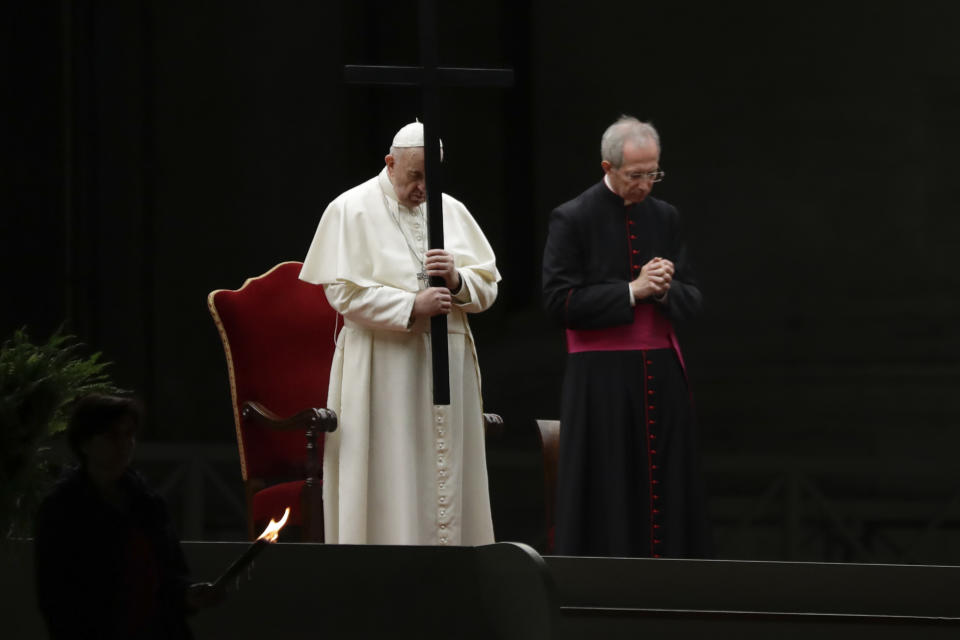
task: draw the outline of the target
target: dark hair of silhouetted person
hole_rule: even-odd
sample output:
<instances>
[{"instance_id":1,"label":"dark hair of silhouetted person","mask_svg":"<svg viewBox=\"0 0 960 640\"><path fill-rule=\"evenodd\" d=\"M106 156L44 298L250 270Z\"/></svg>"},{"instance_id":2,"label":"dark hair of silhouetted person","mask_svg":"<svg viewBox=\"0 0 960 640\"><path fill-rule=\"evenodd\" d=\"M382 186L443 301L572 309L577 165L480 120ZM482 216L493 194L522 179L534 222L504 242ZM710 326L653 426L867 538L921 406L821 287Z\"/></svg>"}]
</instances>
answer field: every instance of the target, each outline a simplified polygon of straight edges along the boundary
<instances>
[{"instance_id":1,"label":"dark hair of silhouetted person","mask_svg":"<svg viewBox=\"0 0 960 640\"><path fill-rule=\"evenodd\" d=\"M74 406L67 428L67 437L70 448L80 461L84 462L82 448L85 443L98 435L112 430L116 424L125 418L131 418L138 432L142 424L143 411L139 402L132 398L111 395L91 394L80 399Z\"/></svg>"}]
</instances>

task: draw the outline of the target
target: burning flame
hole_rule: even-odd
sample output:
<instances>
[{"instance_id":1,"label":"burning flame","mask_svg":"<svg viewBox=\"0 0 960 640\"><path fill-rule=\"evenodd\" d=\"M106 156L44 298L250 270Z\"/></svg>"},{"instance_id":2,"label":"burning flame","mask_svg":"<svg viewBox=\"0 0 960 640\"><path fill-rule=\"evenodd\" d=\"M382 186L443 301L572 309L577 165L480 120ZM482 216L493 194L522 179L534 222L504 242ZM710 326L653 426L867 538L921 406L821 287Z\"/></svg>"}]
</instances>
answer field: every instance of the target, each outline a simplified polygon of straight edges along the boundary
<instances>
[{"instance_id":1,"label":"burning flame","mask_svg":"<svg viewBox=\"0 0 960 640\"><path fill-rule=\"evenodd\" d=\"M281 529L283 528L287 521L290 513L290 508L287 507L283 516L279 522L272 519L263 532L258 538L258 540L264 539L268 542L273 543L277 541Z\"/></svg>"}]
</instances>

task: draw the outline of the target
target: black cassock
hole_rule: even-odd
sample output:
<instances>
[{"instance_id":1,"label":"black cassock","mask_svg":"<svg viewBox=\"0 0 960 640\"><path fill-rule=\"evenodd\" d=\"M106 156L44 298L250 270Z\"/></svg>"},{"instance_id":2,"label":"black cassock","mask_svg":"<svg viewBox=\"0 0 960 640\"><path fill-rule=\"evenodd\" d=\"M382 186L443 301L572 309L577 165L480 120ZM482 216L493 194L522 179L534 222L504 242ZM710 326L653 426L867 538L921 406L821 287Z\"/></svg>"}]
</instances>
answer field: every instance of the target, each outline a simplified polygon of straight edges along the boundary
<instances>
[{"instance_id":1,"label":"black cassock","mask_svg":"<svg viewBox=\"0 0 960 640\"><path fill-rule=\"evenodd\" d=\"M555 541L557 554L638 557L709 557L710 537L704 511L692 403L675 333L668 327L673 348L582 351L568 354L563 386ZM651 196L629 207L601 181L552 212L543 263L544 302L548 313L568 330L615 330L635 321L627 283L638 276L643 265L657 255L675 262L675 274L665 303L638 299L636 305L652 305L666 320L687 319L701 310L701 296L687 256L676 208Z\"/></svg>"}]
</instances>

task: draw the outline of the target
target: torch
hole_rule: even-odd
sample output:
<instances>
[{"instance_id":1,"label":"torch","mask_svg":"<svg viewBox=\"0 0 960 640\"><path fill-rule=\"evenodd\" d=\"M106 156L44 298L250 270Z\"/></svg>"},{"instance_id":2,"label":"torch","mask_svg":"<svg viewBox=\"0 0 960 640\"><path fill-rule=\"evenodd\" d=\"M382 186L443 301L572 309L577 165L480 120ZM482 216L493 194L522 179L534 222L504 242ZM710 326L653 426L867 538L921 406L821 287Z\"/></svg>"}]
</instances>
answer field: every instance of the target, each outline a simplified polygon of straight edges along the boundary
<instances>
[{"instance_id":1,"label":"torch","mask_svg":"<svg viewBox=\"0 0 960 640\"><path fill-rule=\"evenodd\" d=\"M249 566L258 555L270 544L275 543L278 539L279 533L286 523L291 509L287 507L283 516L279 522L272 519L263 532L245 551L242 555L233 562L214 584L214 589L223 589L245 569Z\"/></svg>"}]
</instances>

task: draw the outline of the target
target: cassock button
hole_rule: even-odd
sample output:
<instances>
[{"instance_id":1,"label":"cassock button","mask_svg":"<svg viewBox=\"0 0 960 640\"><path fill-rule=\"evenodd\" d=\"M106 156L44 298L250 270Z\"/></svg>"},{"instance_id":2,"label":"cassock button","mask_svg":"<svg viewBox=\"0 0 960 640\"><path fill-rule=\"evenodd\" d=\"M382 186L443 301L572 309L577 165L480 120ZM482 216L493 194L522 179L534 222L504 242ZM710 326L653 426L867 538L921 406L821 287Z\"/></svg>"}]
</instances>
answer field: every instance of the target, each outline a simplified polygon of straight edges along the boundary
<instances>
[{"instance_id":1,"label":"cassock button","mask_svg":"<svg viewBox=\"0 0 960 640\"><path fill-rule=\"evenodd\" d=\"M650 449L650 451L649 451L651 455L656 455L657 453L658 452L654 449Z\"/></svg>"},{"instance_id":2,"label":"cassock button","mask_svg":"<svg viewBox=\"0 0 960 640\"><path fill-rule=\"evenodd\" d=\"M637 250L632 250L632 254L636 255L637 254L640 252Z\"/></svg>"},{"instance_id":3,"label":"cassock button","mask_svg":"<svg viewBox=\"0 0 960 640\"><path fill-rule=\"evenodd\" d=\"M653 494L652 497L653 500L659 500L659 495L657 494Z\"/></svg>"},{"instance_id":4,"label":"cassock button","mask_svg":"<svg viewBox=\"0 0 960 640\"><path fill-rule=\"evenodd\" d=\"M660 554L656 553L654 553L652 557L655 558L660 558L661 556Z\"/></svg>"},{"instance_id":5,"label":"cassock button","mask_svg":"<svg viewBox=\"0 0 960 640\"><path fill-rule=\"evenodd\" d=\"M648 395L654 395L654 391L652 390L648 390Z\"/></svg>"},{"instance_id":6,"label":"cassock button","mask_svg":"<svg viewBox=\"0 0 960 640\"><path fill-rule=\"evenodd\" d=\"M654 410L655 408L655 406L653 405L648 405L648 409L650 410Z\"/></svg>"},{"instance_id":7,"label":"cassock button","mask_svg":"<svg viewBox=\"0 0 960 640\"><path fill-rule=\"evenodd\" d=\"M652 365L653 363L653 361L648 359L647 361L646 359L646 364L648 365Z\"/></svg>"},{"instance_id":8,"label":"cassock button","mask_svg":"<svg viewBox=\"0 0 960 640\"><path fill-rule=\"evenodd\" d=\"M650 466L652 470L656 470L658 469L658 465L654 465L656 464Z\"/></svg>"},{"instance_id":9,"label":"cassock button","mask_svg":"<svg viewBox=\"0 0 960 640\"><path fill-rule=\"evenodd\" d=\"M637 236L632 234L630 235L630 239L637 239Z\"/></svg>"},{"instance_id":10,"label":"cassock button","mask_svg":"<svg viewBox=\"0 0 960 640\"><path fill-rule=\"evenodd\" d=\"M656 435L654 434L650 434L649 437L651 440L656 439ZM651 419L650 424L653 424L653 422Z\"/></svg>"},{"instance_id":11,"label":"cassock button","mask_svg":"<svg viewBox=\"0 0 960 640\"><path fill-rule=\"evenodd\" d=\"M659 480L654 479L650 481L652 485L656 485L660 484Z\"/></svg>"}]
</instances>

